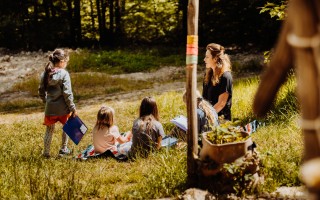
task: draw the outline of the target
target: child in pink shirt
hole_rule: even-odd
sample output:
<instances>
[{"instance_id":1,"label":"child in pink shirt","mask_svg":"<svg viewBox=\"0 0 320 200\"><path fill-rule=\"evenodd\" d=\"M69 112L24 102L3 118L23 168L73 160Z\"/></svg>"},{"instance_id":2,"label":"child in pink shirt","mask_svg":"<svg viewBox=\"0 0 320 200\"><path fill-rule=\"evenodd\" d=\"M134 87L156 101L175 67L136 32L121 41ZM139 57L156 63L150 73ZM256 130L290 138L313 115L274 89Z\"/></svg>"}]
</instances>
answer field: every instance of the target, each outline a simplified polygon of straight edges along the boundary
<instances>
[{"instance_id":1,"label":"child in pink shirt","mask_svg":"<svg viewBox=\"0 0 320 200\"><path fill-rule=\"evenodd\" d=\"M112 153L117 151L117 144L122 144L127 142L131 140L132 134L131 132L126 133L125 137L120 134L118 126L114 125L114 116L115 112L113 108L106 106L102 106L99 111L97 115L97 121L94 128L93 129L92 134L93 132L93 144L95 153L100 154L105 152L109 149Z\"/></svg>"}]
</instances>

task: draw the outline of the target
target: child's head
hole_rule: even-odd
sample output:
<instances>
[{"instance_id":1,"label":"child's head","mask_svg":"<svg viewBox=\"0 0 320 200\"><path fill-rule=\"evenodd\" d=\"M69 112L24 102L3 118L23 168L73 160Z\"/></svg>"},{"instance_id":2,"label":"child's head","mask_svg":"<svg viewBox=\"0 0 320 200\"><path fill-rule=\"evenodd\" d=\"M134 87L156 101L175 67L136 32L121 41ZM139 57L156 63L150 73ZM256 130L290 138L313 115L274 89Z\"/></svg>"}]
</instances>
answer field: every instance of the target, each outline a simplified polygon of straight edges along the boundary
<instances>
[{"instance_id":1,"label":"child's head","mask_svg":"<svg viewBox=\"0 0 320 200\"><path fill-rule=\"evenodd\" d=\"M54 66L63 68L66 67L66 64L69 60L69 56L67 52L66 52L62 49L55 49L53 53L49 55L49 60Z\"/></svg>"},{"instance_id":2,"label":"child's head","mask_svg":"<svg viewBox=\"0 0 320 200\"><path fill-rule=\"evenodd\" d=\"M142 101L140 107L140 112L139 117L141 117L152 114L155 119L158 120L159 120L158 108L155 99L152 97L145 97Z\"/></svg>"},{"instance_id":3,"label":"child's head","mask_svg":"<svg viewBox=\"0 0 320 200\"><path fill-rule=\"evenodd\" d=\"M217 114L213 114L216 113L214 109L210 103L204 99L203 98L201 94L198 90L196 90L197 106L197 108L203 110L205 113L211 125L212 124L218 124L218 119ZM183 95L183 100L186 104L186 90Z\"/></svg>"},{"instance_id":4,"label":"child's head","mask_svg":"<svg viewBox=\"0 0 320 200\"><path fill-rule=\"evenodd\" d=\"M100 129L104 127L111 127L114 123L114 113L115 113L114 109L108 106L102 106L98 112L97 117L97 121L96 125L98 126L98 129Z\"/></svg>"},{"instance_id":5,"label":"child's head","mask_svg":"<svg viewBox=\"0 0 320 200\"><path fill-rule=\"evenodd\" d=\"M54 68L65 68L69 59L69 57L67 53L64 50L60 49L55 49L53 53L49 55L49 61L45 67L44 80L44 87L46 91L50 77L51 74L54 73Z\"/></svg>"},{"instance_id":6,"label":"child's head","mask_svg":"<svg viewBox=\"0 0 320 200\"><path fill-rule=\"evenodd\" d=\"M196 91L197 105L201 102L203 98L201 94L197 89ZM187 96L186 95L186 91L184 91L183 96L183 100L185 104L186 102Z\"/></svg>"}]
</instances>

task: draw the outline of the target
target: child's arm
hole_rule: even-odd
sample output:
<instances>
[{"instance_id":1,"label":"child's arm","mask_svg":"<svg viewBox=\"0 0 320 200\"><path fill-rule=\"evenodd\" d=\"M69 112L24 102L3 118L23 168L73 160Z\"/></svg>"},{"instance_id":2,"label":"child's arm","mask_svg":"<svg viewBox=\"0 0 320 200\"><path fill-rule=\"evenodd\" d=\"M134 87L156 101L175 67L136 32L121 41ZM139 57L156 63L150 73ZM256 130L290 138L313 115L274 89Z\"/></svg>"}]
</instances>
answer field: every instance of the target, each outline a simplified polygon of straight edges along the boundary
<instances>
[{"instance_id":1,"label":"child's arm","mask_svg":"<svg viewBox=\"0 0 320 200\"><path fill-rule=\"evenodd\" d=\"M132 132L131 131L127 131L129 132L126 132L125 136L122 136L121 134L121 136L117 138L117 141L121 144L126 143L124 142L129 142L131 140L132 136Z\"/></svg>"},{"instance_id":2,"label":"child's arm","mask_svg":"<svg viewBox=\"0 0 320 200\"><path fill-rule=\"evenodd\" d=\"M157 139L157 143L156 148L159 149L161 148L162 136L159 136Z\"/></svg>"},{"instance_id":3,"label":"child's arm","mask_svg":"<svg viewBox=\"0 0 320 200\"><path fill-rule=\"evenodd\" d=\"M74 98L71 85L71 81L69 73L67 71L63 71L65 72L65 75L62 82L63 86L62 84L63 96L65 101L70 111L71 112L72 112L73 117L77 115L76 111L76 107L74 102Z\"/></svg>"}]
</instances>

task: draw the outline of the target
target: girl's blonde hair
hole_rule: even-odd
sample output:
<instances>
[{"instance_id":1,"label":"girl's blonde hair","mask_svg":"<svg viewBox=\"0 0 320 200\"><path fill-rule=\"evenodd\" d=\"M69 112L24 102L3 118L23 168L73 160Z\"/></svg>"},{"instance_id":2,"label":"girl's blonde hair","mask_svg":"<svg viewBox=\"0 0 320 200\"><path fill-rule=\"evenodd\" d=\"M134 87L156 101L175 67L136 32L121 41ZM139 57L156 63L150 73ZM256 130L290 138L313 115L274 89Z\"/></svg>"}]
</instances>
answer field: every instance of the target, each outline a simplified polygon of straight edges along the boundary
<instances>
[{"instance_id":1,"label":"girl's blonde hair","mask_svg":"<svg viewBox=\"0 0 320 200\"><path fill-rule=\"evenodd\" d=\"M214 126L216 119L215 121L215 116L214 116L212 111L213 107L212 106L208 101L204 100L202 96L198 90L196 90L197 106L199 109L203 110L206 115L207 118L210 125L213 126ZM186 104L186 90L183 95L183 100Z\"/></svg>"},{"instance_id":2,"label":"girl's blonde hair","mask_svg":"<svg viewBox=\"0 0 320 200\"><path fill-rule=\"evenodd\" d=\"M208 84L211 80L214 86L219 83L220 79L220 78L224 72L229 71L231 71L231 63L230 59L228 55L224 53L225 49L224 47L218 44L214 43L211 43L207 45L206 50L209 50L212 56L212 59L217 58L216 65L217 63L217 68L216 66L214 74L213 71L211 68L206 69L205 77L204 79L204 83L207 84Z\"/></svg>"},{"instance_id":3,"label":"girl's blonde hair","mask_svg":"<svg viewBox=\"0 0 320 200\"><path fill-rule=\"evenodd\" d=\"M108 106L102 106L98 112L97 117L96 125L95 125L98 129L98 130L103 128L106 127L109 129L110 127L114 125L114 113L115 113L114 109Z\"/></svg>"}]
</instances>

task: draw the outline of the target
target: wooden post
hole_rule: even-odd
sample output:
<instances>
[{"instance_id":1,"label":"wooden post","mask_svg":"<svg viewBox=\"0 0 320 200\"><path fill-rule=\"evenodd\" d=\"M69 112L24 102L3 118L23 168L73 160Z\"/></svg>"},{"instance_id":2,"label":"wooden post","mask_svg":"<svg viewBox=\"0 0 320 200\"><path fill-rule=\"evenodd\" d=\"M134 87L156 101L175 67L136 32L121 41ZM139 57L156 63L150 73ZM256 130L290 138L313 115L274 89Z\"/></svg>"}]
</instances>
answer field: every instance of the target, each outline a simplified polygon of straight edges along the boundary
<instances>
[{"instance_id":1,"label":"wooden post","mask_svg":"<svg viewBox=\"0 0 320 200\"><path fill-rule=\"evenodd\" d=\"M189 187L193 187L197 185L197 169L196 158L198 158L198 139L197 116L196 108L197 106L196 96L197 82L197 73L198 51L198 16L199 0L189 0L188 9L188 31L186 53L186 75L187 79L186 81L187 111L188 125L187 140L188 144L187 157L187 163L188 185Z\"/></svg>"}]
</instances>

